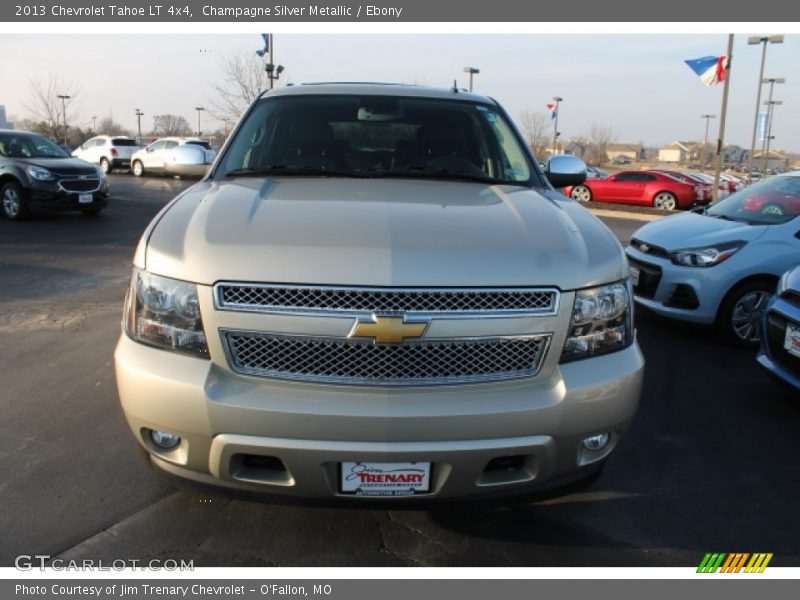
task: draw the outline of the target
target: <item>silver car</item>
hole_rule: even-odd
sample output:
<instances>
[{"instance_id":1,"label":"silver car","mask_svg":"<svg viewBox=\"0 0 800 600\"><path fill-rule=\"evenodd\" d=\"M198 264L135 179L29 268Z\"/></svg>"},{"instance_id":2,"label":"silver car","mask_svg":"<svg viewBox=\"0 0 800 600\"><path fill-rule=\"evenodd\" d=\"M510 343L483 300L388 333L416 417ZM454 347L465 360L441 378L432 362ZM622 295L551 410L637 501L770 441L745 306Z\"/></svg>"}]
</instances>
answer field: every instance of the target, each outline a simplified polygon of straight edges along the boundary
<instances>
[{"instance_id":1,"label":"silver car","mask_svg":"<svg viewBox=\"0 0 800 600\"><path fill-rule=\"evenodd\" d=\"M353 503L365 498L409 502L523 494L558 488L595 477L633 419L640 396L644 362L635 339L628 263L619 242L593 215L552 188L582 182L585 165L570 156L550 159L546 180L508 116L494 100L461 91L397 85L313 84L287 87L264 94L250 107L205 179L176 198L152 221L137 248L116 359L118 391L129 426L154 467L184 479L240 490Z\"/></svg>"}]
</instances>

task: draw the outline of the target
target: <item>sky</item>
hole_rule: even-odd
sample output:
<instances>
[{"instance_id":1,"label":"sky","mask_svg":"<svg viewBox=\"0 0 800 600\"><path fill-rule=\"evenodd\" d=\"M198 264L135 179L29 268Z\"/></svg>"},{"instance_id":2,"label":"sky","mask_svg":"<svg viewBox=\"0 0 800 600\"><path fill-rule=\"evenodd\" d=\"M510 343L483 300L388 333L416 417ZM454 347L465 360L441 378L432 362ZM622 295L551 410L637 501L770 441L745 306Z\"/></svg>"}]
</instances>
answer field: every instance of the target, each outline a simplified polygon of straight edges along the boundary
<instances>
[{"instance_id":1,"label":"sky","mask_svg":"<svg viewBox=\"0 0 800 600\"><path fill-rule=\"evenodd\" d=\"M546 104L556 95L564 98L558 117L562 139L587 134L594 125L611 129L615 141L657 147L678 140L703 140L706 122L701 114L715 114L708 138L716 140L723 86L706 87L683 60L726 53L727 34L514 34L492 35L458 34L283 34L275 35L275 62L286 66L278 84L318 81L387 81L450 87L456 79L460 88L468 86L465 65L481 69L474 82L474 91L496 98L516 120L522 110L546 112ZM240 53L256 60L261 37L256 34L197 35L136 33L119 35L85 34L46 35L32 34L5 34L0 37L0 54L3 58L3 82L0 99L8 115L20 118L30 115L26 107L30 78L56 76L80 88L76 119L83 128L91 125L91 115L110 116L135 132L137 107L143 112L142 131L151 129L153 114L182 114L194 128L198 118L194 106L209 104L213 96L211 85L219 79L223 57ZM773 147L800 154L800 120L795 117L800 98L800 34L788 34L783 44L768 46L764 77L786 77L786 84L775 86L774 98L785 103L775 108ZM747 36L766 33L757 31L735 35L725 142L750 147L762 46L747 46ZM204 131L223 127L203 113ZM764 85L762 103L769 89Z\"/></svg>"}]
</instances>

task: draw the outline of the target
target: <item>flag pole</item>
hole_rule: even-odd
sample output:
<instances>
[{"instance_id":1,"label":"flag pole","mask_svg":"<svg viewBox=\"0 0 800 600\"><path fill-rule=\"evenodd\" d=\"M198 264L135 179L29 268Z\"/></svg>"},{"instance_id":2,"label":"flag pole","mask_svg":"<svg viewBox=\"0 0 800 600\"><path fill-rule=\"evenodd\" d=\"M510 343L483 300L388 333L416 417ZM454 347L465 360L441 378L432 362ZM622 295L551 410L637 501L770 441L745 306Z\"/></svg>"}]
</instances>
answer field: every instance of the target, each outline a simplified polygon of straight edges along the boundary
<instances>
[{"instance_id":1,"label":"flag pole","mask_svg":"<svg viewBox=\"0 0 800 600\"><path fill-rule=\"evenodd\" d=\"M719 186L722 163L722 156L723 152L728 95L732 69L732 58L734 35L729 33L727 55L727 60L721 110L721 114L716 154L714 183L714 187L712 191L712 202L716 202L719 194Z\"/></svg>"},{"instance_id":2,"label":"flag pole","mask_svg":"<svg viewBox=\"0 0 800 600\"><path fill-rule=\"evenodd\" d=\"M274 65L274 34L270 32L269 37L269 60L270 64ZM274 82L271 71L269 75L270 86L271 91L274 87Z\"/></svg>"}]
</instances>

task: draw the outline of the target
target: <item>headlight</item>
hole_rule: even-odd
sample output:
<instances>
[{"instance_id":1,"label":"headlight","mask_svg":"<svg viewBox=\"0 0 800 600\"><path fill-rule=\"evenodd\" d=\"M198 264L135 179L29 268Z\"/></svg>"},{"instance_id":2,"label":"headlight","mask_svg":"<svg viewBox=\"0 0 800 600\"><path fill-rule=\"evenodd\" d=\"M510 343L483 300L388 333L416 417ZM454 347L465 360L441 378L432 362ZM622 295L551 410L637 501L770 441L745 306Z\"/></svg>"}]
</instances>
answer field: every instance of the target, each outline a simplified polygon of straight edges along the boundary
<instances>
[{"instance_id":1,"label":"headlight","mask_svg":"<svg viewBox=\"0 0 800 600\"><path fill-rule=\"evenodd\" d=\"M623 349L633 342L631 293L627 281L578 291L576 294L569 332L561 358L561 363Z\"/></svg>"},{"instance_id":2,"label":"headlight","mask_svg":"<svg viewBox=\"0 0 800 600\"><path fill-rule=\"evenodd\" d=\"M26 169L27 173L34 179L42 181L51 180L56 179L52 172L44 168L36 166L28 166Z\"/></svg>"},{"instance_id":3,"label":"headlight","mask_svg":"<svg viewBox=\"0 0 800 600\"><path fill-rule=\"evenodd\" d=\"M96 168L97 175L101 180L106 178L106 173L98 166L94 167Z\"/></svg>"},{"instance_id":4,"label":"headlight","mask_svg":"<svg viewBox=\"0 0 800 600\"><path fill-rule=\"evenodd\" d=\"M743 241L733 241L735 242L724 243L706 247L677 250L669 253L669 257L674 264L685 266L706 267L710 267L719 264L734 254L747 243Z\"/></svg>"},{"instance_id":5,"label":"headlight","mask_svg":"<svg viewBox=\"0 0 800 600\"><path fill-rule=\"evenodd\" d=\"M181 281L151 274L146 271L134 268L130 288L127 295L125 321L127 334L136 341L161 348L180 351L195 355L208 357L208 350L200 313L196 285Z\"/></svg>"}]
</instances>

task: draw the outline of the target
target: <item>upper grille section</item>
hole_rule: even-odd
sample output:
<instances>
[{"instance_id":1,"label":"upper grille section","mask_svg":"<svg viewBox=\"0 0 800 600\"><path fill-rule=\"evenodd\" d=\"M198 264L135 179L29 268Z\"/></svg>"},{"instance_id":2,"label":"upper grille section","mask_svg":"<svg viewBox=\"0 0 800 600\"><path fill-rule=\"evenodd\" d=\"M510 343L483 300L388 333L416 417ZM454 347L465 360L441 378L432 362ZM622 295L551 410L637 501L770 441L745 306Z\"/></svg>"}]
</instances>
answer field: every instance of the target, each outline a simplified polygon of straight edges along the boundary
<instances>
[{"instance_id":1,"label":"upper grille section","mask_svg":"<svg viewBox=\"0 0 800 600\"><path fill-rule=\"evenodd\" d=\"M496 313L513 312L542 315L555 314L558 308L558 290L552 289L508 288L367 288L222 283L215 285L215 301L218 309L264 312L392 313Z\"/></svg>"}]
</instances>

